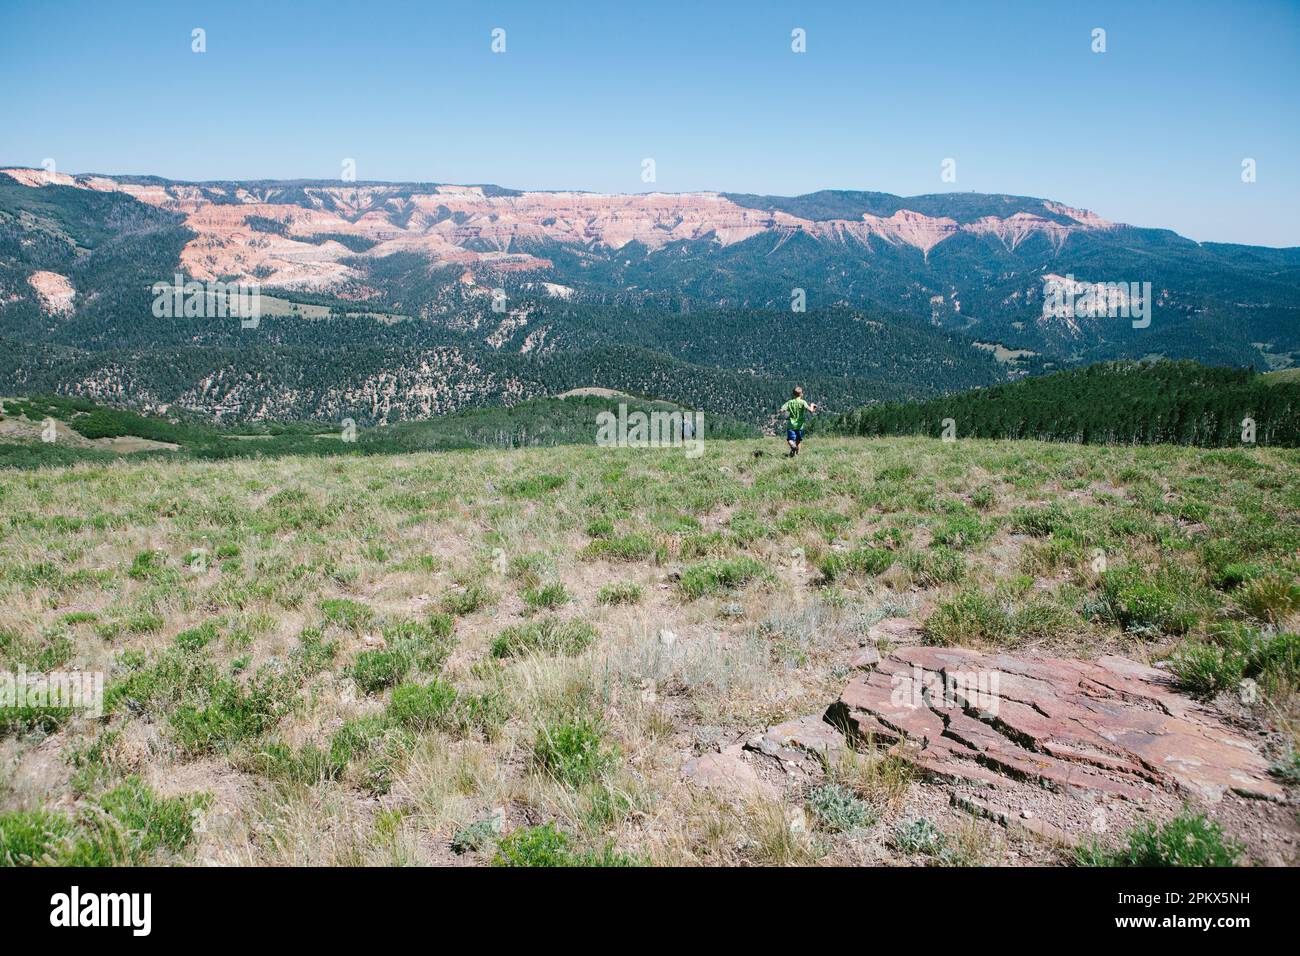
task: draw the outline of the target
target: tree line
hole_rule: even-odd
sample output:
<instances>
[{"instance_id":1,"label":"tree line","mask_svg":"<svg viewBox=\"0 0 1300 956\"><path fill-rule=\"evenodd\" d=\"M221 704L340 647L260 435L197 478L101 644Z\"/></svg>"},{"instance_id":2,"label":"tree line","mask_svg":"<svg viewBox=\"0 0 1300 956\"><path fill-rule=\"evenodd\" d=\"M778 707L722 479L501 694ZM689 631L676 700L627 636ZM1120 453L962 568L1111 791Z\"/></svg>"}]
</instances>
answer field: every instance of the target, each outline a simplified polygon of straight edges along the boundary
<instances>
[{"instance_id":1,"label":"tree line","mask_svg":"<svg viewBox=\"0 0 1300 956\"><path fill-rule=\"evenodd\" d=\"M920 402L875 404L837 418L831 430L859 436L918 435L1038 440L1095 444L1139 444L1162 443L1218 447L1252 444L1300 447L1300 382L1280 380L1248 369L1207 367L1191 361L1159 361L1151 362L1108 362Z\"/></svg>"}]
</instances>

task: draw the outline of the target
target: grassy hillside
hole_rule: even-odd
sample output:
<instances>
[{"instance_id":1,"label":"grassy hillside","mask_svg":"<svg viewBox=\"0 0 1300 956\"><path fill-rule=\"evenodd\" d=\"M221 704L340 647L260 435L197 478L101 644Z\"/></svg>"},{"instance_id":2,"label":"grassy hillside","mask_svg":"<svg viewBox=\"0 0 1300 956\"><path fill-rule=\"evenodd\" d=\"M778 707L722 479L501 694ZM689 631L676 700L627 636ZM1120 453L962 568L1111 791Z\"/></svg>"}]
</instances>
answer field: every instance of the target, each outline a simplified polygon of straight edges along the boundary
<instances>
[{"instance_id":1,"label":"grassy hillside","mask_svg":"<svg viewBox=\"0 0 1300 956\"><path fill-rule=\"evenodd\" d=\"M841 692L870 629L883 619L909 618L923 643L1160 662L1184 691L1247 730L1294 785L1300 593L1300 454L1293 450L1096 447L971 440L814 438L795 461L772 439L708 442L704 456L584 446L218 462L161 458L3 474L0 484L0 669L99 669L108 673L102 720L39 709L6 713L0 744L0 862L345 864L368 863L1053 863L1074 858L1063 848L963 811L942 787L881 746L830 765L816 785L780 787L772 798L734 801L682 781L686 761L749 740L777 721L822 712ZM1244 861L1285 861L1296 847L1294 814L1267 801L1226 798L1208 809ZM1120 843L1132 813L1117 805L1106 843ZM1235 689L1248 676L1261 696L1240 702Z\"/></svg>"},{"instance_id":2,"label":"grassy hillside","mask_svg":"<svg viewBox=\"0 0 1300 956\"><path fill-rule=\"evenodd\" d=\"M600 414L617 414L620 404L645 413L682 411L681 405L617 394L613 397L579 396L533 399L513 406L477 409L386 427L358 427L345 433L341 425L316 422L276 422L231 426L212 426L191 415L176 417L146 415L77 398L46 396L0 400L3 414L14 427L5 428L0 419L0 467L35 468L85 461L106 462L122 452L164 458L270 458L288 455L366 455L402 452L496 447L507 448L596 443ZM758 435L758 428L723 416L705 415L703 435L709 438L738 438ZM52 444L38 440L40 424L50 418L68 426ZM141 439L145 441L113 445L111 439Z\"/></svg>"}]
</instances>

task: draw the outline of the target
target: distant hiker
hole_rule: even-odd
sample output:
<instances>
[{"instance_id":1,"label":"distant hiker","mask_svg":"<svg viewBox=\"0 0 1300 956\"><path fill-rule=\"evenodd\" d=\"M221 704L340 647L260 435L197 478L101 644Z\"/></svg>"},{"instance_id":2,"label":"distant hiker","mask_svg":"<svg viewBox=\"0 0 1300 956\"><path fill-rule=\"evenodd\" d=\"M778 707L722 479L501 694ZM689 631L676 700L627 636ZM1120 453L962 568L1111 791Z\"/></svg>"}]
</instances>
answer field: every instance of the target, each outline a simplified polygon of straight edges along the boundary
<instances>
[{"instance_id":1,"label":"distant hiker","mask_svg":"<svg viewBox=\"0 0 1300 956\"><path fill-rule=\"evenodd\" d=\"M790 450L789 457L795 457L799 452L805 428L805 413L816 413L816 405L805 401L802 396L804 390L797 386L793 389L792 398L780 407L780 412L787 417L787 424L786 437Z\"/></svg>"}]
</instances>

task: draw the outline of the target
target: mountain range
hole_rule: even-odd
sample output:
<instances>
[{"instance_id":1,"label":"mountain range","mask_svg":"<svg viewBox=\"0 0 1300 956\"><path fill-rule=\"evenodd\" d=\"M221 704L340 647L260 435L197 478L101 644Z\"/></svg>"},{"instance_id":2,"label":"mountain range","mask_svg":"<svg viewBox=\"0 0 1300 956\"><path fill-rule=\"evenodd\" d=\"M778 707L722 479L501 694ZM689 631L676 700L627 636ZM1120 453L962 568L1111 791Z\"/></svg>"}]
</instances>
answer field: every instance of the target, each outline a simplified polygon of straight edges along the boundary
<instances>
[{"instance_id":1,"label":"mountain range","mask_svg":"<svg viewBox=\"0 0 1300 956\"><path fill-rule=\"evenodd\" d=\"M393 422L596 386L652 396L751 421L765 422L795 379L832 408L931 396L1102 360L1159 356L1266 369L1300 365L1300 250L1195 242L1168 231L1112 223L1088 211L1045 199L957 192L907 197L874 192L824 191L793 198L713 192L618 194L524 191L486 185L317 181L176 182L149 176L75 175L12 167L0 174L0 393L59 392L156 412L173 407L227 421L296 418ZM252 325L227 316L157 316L157 288L180 281L257 283L262 316ZM1104 314L1055 315L1043 305L1052 283L1073 288L1108 282L1150 289L1148 324Z\"/></svg>"}]
</instances>

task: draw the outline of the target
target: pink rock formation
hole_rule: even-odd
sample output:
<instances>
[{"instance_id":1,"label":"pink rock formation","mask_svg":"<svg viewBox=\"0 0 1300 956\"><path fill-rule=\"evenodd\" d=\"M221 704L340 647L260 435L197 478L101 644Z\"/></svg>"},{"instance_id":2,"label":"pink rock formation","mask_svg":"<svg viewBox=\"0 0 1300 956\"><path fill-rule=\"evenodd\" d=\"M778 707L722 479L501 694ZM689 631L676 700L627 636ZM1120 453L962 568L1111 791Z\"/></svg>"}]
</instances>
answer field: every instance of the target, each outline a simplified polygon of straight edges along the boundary
<instances>
[{"instance_id":1,"label":"pink rock formation","mask_svg":"<svg viewBox=\"0 0 1300 956\"><path fill-rule=\"evenodd\" d=\"M33 272L26 280L40 298L44 311L57 315L67 315L72 313L76 292L69 279L61 274L44 270Z\"/></svg>"},{"instance_id":2,"label":"pink rock formation","mask_svg":"<svg viewBox=\"0 0 1300 956\"><path fill-rule=\"evenodd\" d=\"M266 287L330 289L359 279L358 271L340 261L354 256L381 257L398 252L417 252L436 264L460 264L472 269L547 270L551 262L519 251L520 243L548 242L617 250L635 241L654 251L672 242L708 240L726 246L766 233L782 238L801 232L829 241L856 242L870 247L873 240L916 248L926 255L937 245L959 232L995 236L1012 249L1030 235L1042 234L1058 245L1073 231L1108 228L1110 224L1088 212L1048 203L1046 208L1075 222L1069 226L1027 212L965 224L900 208L888 218L865 214L858 220L807 220L787 213L744 207L717 193L600 194L572 192L531 192L489 197L480 187L440 186L413 196L407 187L392 185L306 186L289 203L286 186L232 187L120 183L108 177L74 177L35 170L7 169L1 171L30 187L57 183L87 189L123 191L139 200L186 215L186 224L198 234L183 251L182 264L195 278L256 278ZM360 254L335 243L309 241L322 234L354 235L378 243ZM251 216L284 223L286 235L256 230L247 224ZM212 191L236 202L216 204L208 196Z\"/></svg>"},{"instance_id":3,"label":"pink rock formation","mask_svg":"<svg viewBox=\"0 0 1300 956\"><path fill-rule=\"evenodd\" d=\"M1268 763L1250 743L1221 722L1206 708L1173 690L1165 673L1123 658L1108 656L1097 661L988 655L971 650L917 646L890 652L872 671L851 681L826 717L865 738L900 744L899 751L917 766L938 777L1001 788L1030 783L1068 795L1101 795L1139 801L1158 792L1216 802L1228 791L1259 798L1280 799L1284 791L1268 774Z\"/></svg>"}]
</instances>

